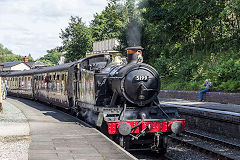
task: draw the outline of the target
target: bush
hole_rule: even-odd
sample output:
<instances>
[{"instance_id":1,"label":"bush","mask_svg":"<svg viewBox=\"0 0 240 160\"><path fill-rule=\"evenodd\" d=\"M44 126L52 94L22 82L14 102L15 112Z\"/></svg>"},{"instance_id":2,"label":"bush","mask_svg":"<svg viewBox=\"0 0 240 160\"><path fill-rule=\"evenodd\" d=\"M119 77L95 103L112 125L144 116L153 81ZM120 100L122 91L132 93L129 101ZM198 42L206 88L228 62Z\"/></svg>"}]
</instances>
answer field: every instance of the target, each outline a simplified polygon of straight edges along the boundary
<instances>
[{"instance_id":1,"label":"bush","mask_svg":"<svg viewBox=\"0 0 240 160\"><path fill-rule=\"evenodd\" d=\"M172 61L168 59L164 56L161 57L156 59L157 60L152 60L153 63L152 64L153 67L158 71L161 76L163 76L167 77L171 75L171 65L172 67L171 62Z\"/></svg>"},{"instance_id":2,"label":"bush","mask_svg":"<svg viewBox=\"0 0 240 160\"><path fill-rule=\"evenodd\" d=\"M159 74L165 76L162 83L162 89L173 90L199 90L203 89L202 85L207 77L212 83L212 91L238 92L240 92L240 53L234 53L231 51L227 52L207 55L203 56L203 53L199 53L194 57L187 57L187 56L167 58L163 56L155 60L152 60L152 65L158 70Z\"/></svg>"},{"instance_id":3,"label":"bush","mask_svg":"<svg viewBox=\"0 0 240 160\"><path fill-rule=\"evenodd\" d=\"M239 92L240 90L240 82L238 81L229 80L226 82L222 82L218 87L219 90L222 91L220 90L231 92Z\"/></svg>"},{"instance_id":4,"label":"bush","mask_svg":"<svg viewBox=\"0 0 240 160\"><path fill-rule=\"evenodd\" d=\"M212 81L214 85L215 90L222 91L239 91L240 85L239 81L240 79L240 59L236 60L236 59L231 58L227 60L222 60L218 62L215 66L211 67L209 67L209 69L207 73L207 77L209 77Z\"/></svg>"}]
</instances>

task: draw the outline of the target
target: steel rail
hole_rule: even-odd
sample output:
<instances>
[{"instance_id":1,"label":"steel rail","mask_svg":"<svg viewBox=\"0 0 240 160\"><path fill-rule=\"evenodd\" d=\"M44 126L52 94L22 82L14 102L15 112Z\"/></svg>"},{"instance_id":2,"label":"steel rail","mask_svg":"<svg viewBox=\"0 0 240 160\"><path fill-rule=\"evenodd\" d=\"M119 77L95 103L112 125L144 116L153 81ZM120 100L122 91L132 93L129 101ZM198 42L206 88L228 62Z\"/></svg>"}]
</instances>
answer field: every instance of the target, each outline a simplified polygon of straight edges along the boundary
<instances>
[{"instance_id":1,"label":"steel rail","mask_svg":"<svg viewBox=\"0 0 240 160\"><path fill-rule=\"evenodd\" d=\"M216 138L211 137L209 136L194 132L190 131L185 131L185 133L183 134L188 135L195 137L208 141L224 145L229 147L232 148L240 150L240 145L229 142Z\"/></svg>"},{"instance_id":2,"label":"steel rail","mask_svg":"<svg viewBox=\"0 0 240 160\"><path fill-rule=\"evenodd\" d=\"M200 152L212 157L217 158L223 160L235 160L235 159L229 156L225 155L222 154L215 151L209 149L205 147L194 144L194 142L184 141L185 140L179 137L175 137L171 135L169 137L171 140L173 142L184 145L199 151Z\"/></svg>"}]
</instances>

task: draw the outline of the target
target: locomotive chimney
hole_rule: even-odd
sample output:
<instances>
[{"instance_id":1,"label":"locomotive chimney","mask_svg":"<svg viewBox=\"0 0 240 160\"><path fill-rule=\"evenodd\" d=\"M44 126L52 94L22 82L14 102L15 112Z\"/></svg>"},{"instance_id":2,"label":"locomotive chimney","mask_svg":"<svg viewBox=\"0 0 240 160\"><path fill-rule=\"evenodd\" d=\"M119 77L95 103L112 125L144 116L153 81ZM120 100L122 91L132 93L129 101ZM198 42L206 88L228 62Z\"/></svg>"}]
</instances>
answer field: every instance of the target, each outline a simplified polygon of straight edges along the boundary
<instances>
[{"instance_id":1,"label":"locomotive chimney","mask_svg":"<svg viewBox=\"0 0 240 160\"><path fill-rule=\"evenodd\" d=\"M27 58L25 55L24 60L25 63L28 62L28 56Z\"/></svg>"},{"instance_id":2,"label":"locomotive chimney","mask_svg":"<svg viewBox=\"0 0 240 160\"><path fill-rule=\"evenodd\" d=\"M127 52L127 59L128 63L136 63L141 62L143 61L142 56L142 52L143 48L140 46L133 46L135 47L130 47L126 48Z\"/></svg>"}]
</instances>

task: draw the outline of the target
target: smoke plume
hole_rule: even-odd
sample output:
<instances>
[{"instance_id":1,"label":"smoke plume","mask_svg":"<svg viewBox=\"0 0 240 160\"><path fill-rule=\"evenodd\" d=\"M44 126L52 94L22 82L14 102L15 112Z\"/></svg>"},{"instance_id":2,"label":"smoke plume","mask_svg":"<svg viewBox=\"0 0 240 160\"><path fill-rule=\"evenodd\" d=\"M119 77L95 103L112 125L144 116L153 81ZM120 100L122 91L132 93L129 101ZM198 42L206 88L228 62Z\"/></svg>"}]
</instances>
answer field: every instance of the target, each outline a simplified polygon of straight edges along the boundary
<instances>
[{"instance_id":1,"label":"smoke plume","mask_svg":"<svg viewBox=\"0 0 240 160\"><path fill-rule=\"evenodd\" d=\"M141 28L137 21L136 20L132 20L128 26L127 31L127 40L128 46L140 46L141 44Z\"/></svg>"}]
</instances>

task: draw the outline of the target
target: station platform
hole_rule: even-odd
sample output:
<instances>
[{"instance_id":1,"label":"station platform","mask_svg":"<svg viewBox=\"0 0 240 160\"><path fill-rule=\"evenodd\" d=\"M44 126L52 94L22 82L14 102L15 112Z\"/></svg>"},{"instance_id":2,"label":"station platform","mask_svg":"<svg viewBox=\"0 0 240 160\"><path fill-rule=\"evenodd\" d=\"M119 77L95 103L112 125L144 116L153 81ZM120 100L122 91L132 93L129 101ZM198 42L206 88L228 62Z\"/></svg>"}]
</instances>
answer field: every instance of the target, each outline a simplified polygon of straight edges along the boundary
<instances>
[{"instance_id":1,"label":"station platform","mask_svg":"<svg viewBox=\"0 0 240 160\"><path fill-rule=\"evenodd\" d=\"M167 98L160 98L160 104L164 107L175 107L178 109L178 113L180 117L186 120L186 130L190 131L199 132L204 132L204 134L225 137L226 141L227 140L233 141L240 138L239 130L240 120L240 105L232 104L225 104L210 102L198 102L190 100L179 99Z\"/></svg>"},{"instance_id":2,"label":"station platform","mask_svg":"<svg viewBox=\"0 0 240 160\"><path fill-rule=\"evenodd\" d=\"M30 138L28 152L28 159L31 160L129 160L136 159L136 158L109 139L104 135L96 129L83 122L76 118L54 108L29 100L10 97L12 98L7 98L6 102L14 106L19 108L23 113L28 121L29 127L29 136Z\"/></svg>"},{"instance_id":3,"label":"station platform","mask_svg":"<svg viewBox=\"0 0 240 160\"><path fill-rule=\"evenodd\" d=\"M182 106L196 107L201 108L216 110L223 111L238 113L240 113L240 105L232 104L224 104L212 102L208 102L200 101L201 102L196 101L180 99L168 98L159 98L160 102L160 104L165 105L175 105L177 108L177 105Z\"/></svg>"}]
</instances>

